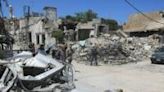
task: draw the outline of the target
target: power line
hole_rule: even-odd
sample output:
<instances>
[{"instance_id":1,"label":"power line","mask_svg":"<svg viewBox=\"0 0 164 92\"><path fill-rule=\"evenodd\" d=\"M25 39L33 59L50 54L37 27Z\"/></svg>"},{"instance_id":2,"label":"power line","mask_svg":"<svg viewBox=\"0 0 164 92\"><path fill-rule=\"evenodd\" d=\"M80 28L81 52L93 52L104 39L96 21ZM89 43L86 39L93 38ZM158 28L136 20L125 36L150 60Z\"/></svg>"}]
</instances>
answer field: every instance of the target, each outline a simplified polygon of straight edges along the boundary
<instances>
[{"instance_id":1,"label":"power line","mask_svg":"<svg viewBox=\"0 0 164 92\"><path fill-rule=\"evenodd\" d=\"M153 21L160 24L164 24L164 23L162 23L148 16L141 11L137 8L131 3L127 0L123 0L134 9L140 13L145 17L152 21Z\"/></svg>"}]
</instances>

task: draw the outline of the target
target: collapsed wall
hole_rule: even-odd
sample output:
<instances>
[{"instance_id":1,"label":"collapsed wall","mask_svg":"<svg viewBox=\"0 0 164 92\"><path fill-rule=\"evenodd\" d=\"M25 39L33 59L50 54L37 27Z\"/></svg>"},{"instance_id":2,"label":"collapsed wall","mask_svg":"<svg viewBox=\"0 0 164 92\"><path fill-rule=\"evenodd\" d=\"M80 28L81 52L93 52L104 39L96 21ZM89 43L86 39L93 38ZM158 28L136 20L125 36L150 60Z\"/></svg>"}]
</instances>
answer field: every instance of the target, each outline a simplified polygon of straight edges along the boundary
<instances>
[{"instance_id":1,"label":"collapsed wall","mask_svg":"<svg viewBox=\"0 0 164 92\"><path fill-rule=\"evenodd\" d=\"M120 36L114 34L114 35L107 34L102 34L100 37L93 39L94 38L90 38L84 41L81 41L73 45L73 50L74 48L75 52L73 56L74 60L80 62L88 62L90 61L90 57L91 53L92 43L96 43L97 45L98 57L98 61L103 63L118 64L122 64L130 62L137 62L142 61L147 58L152 54L156 47L157 48L159 46L158 39L157 39L153 36L142 38L135 37L129 38L120 37Z\"/></svg>"}]
</instances>

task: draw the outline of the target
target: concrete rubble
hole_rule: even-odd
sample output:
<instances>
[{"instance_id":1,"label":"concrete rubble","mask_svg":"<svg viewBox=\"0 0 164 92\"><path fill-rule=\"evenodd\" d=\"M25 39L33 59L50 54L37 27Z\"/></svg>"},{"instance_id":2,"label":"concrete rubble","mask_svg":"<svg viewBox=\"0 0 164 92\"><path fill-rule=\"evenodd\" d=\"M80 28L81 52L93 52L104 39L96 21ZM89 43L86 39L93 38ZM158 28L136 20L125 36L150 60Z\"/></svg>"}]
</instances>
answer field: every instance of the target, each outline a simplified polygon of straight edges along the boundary
<instances>
[{"instance_id":1,"label":"concrete rubble","mask_svg":"<svg viewBox=\"0 0 164 92\"><path fill-rule=\"evenodd\" d=\"M119 34L100 34L102 35L98 37L93 39L94 38L90 38L86 40L82 41L80 41L72 46L72 47L75 51L74 56L74 60L80 62L89 63L90 57L89 59L92 46L93 43L95 43L97 44L98 54L98 61L102 63L117 64L122 64L130 62L136 62L141 61L149 57L153 52L159 45L159 40L155 38L157 37L153 35L152 35L148 37L141 38L137 37L131 37L119 36Z\"/></svg>"},{"instance_id":2,"label":"concrete rubble","mask_svg":"<svg viewBox=\"0 0 164 92\"><path fill-rule=\"evenodd\" d=\"M19 54L18 54L7 60L0 60L1 69L0 72L0 88L1 92L45 92L58 92L57 89L60 92L67 92L75 88L74 81L74 76L73 78L74 71L71 65L63 63L48 56L43 55L39 53L34 57L32 57L32 53L30 52L23 52Z\"/></svg>"}]
</instances>

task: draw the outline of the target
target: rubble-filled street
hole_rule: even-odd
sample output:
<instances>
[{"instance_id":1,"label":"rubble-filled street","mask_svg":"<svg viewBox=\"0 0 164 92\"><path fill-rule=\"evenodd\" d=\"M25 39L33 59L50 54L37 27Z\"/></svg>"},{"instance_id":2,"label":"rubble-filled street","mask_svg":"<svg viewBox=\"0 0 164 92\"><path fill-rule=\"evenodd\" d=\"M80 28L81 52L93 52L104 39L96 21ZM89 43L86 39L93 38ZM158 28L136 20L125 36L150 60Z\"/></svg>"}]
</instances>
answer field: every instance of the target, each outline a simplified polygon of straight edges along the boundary
<instances>
[{"instance_id":1,"label":"rubble-filled street","mask_svg":"<svg viewBox=\"0 0 164 92\"><path fill-rule=\"evenodd\" d=\"M149 3L145 0L0 0L0 92L164 92L164 13L162 0L161 1L149 0Z\"/></svg>"},{"instance_id":2,"label":"rubble-filled street","mask_svg":"<svg viewBox=\"0 0 164 92\"><path fill-rule=\"evenodd\" d=\"M75 83L77 86L77 91L74 92L106 92L103 90L116 89L123 89L123 92L163 92L164 88L164 66L162 65L160 65L150 64L150 60L147 60L143 62L129 64L123 65L112 65L94 66L91 67L87 65L81 64L75 62L74 64L76 71L76 77L77 81Z\"/></svg>"}]
</instances>

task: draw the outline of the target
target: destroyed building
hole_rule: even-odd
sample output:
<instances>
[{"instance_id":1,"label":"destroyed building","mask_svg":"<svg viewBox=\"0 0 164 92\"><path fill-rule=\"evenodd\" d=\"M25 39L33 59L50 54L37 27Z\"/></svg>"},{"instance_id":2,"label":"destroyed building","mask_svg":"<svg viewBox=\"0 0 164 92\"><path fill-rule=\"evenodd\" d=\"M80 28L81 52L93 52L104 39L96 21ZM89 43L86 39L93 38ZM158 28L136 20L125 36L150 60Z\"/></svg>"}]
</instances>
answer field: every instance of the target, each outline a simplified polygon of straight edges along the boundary
<instances>
[{"instance_id":1,"label":"destroyed building","mask_svg":"<svg viewBox=\"0 0 164 92\"><path fill-rule=\"evenodd\" d=\"M158 47L158 40L154 39L153 40L153 36L145 37L142 38L138 37L128 37L120 36L120 32L113 34L103 34L98 37L94 40L92 40L92 38L87 39L87 40L77 42L71 47L75 50L74 57L75 61L80 62L89 63L90 61L91 52L92 44L95 43L97 44L98 55L98 59L99 63L119 64L123 64L131 62L138 62L150 57L150 56L155 49L156 48Z\"/></svg>"},{"instance_id":2,"label":"destroyed building","mask_svg":"<svg viewBox=\"0 0 164 92\"><path fill-rule=\"evenodd\" d=\"M28 48L28 44L33 43L37 46L41 44L45 44L46 45L50 43L55 41L55 39L53 39L51 35L52 31L56 30L57 28L58 30L57 15L57 9L53 7L46 7L42 10L44 11L43 15L39 15L39 13L37 17L35 13L35 16L33 16L34 14L29 15L31 16L27 16L25 17L20 19L19 22L19 30L17 30L17 34L19 38L17 39L18 41L18 43L16 43L15 49L26 49Z\"/></svg>"},{"instance_id":3,"label":"destroyed building","mask_svg":"<svg viewBox=\"0 0 164 92\"><path fill-rule=\"evenodd\" d=\"M93 19L93 20L86 23L79 23L76 27L76 31L75 29L77 36L76 34L76 39L77 41L81 40L85 40L85 39L89 38L90 35L94 35L96 37L102 32L107 32L108 30L108 26L104 24L102 24L100 19Z\"/></svg>"},{"instance_id":4,"label":"destroyed building","mask_svg":"<svg viewBox=\"0 0 164 92\"><path fill-rule=\"evenodd\" d=\"M150 35L156 34L163 35L164 33L164 24L163 26L164 20L164 13L162 11L158 11L156 12L144 13L144 15L139 13L129 16L128 22L124 25L123 26L123 30L131 36L146 37ZM148 17L145 17L146 16Z\"/></svg>"},{"instance_id":5,"label":"destroyed building","mask_svg":"<svg viewBox=\"0 0 164 92\"><path fill-rule=\"evenodd\" d=\"M90 35L94 35L96 38L100 33L104 32L102 33L107 33L109 28L108 27L106 24L102 23L101 19L93 19L92 21L82 22L73 21L69 20L63 20L61 24L59 24L59 29L63 30L66 37L65 36L66 40L73 41L85 40L85 39L89 38Z\"/></svg>"}]
</instances>

